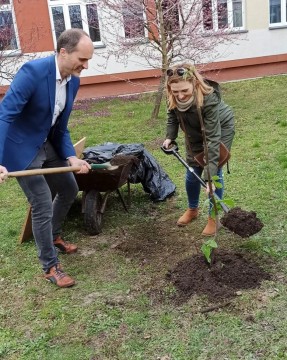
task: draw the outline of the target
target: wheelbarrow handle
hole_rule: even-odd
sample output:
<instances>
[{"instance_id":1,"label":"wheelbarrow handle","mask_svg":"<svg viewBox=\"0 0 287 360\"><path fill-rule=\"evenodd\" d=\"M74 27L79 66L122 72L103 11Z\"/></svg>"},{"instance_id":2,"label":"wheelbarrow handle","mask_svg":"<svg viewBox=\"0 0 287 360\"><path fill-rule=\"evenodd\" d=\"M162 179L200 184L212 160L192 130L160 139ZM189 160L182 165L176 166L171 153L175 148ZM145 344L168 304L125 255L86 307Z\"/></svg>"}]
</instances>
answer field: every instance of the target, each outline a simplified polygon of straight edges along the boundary
<instances>
[{"instance_id":1,"label":"wheelbarrow handle","mask_svg":"<svg viewBox=\"0 0 287 360\"><path fill-rule=\"evenodd\" d=\"M177 150L177 146L174 147L168 150L171 153L190 171L197 179L204 188L207 189L207 185L206 184L202 179L201 177L196 174L193 168L189 166L185 160L178 154ZM217 200L218 200L221 207L224 212L227 213L229 210L229 208L223 203L221 198L214 192L213 194L216 199Z\"/></svg>"},{"instance_id":2,"label":"wheelbarrow handle","mask_svg":"<svg viewBox=\"0 0 287 360\"><path fill-rule=\"evenodd\" d=\"M38 169L22 170L23 171L8 172L8 177L19 177L23 176L42 175L53 174L71 172L76 172L81 170L81 166L68 166L66 167L42 168ZM101 169L114 170L118 168L118 166L113 166L108 162L109 163L95 164L91 164L91 170Z\"/></svg>"}]
</instances>

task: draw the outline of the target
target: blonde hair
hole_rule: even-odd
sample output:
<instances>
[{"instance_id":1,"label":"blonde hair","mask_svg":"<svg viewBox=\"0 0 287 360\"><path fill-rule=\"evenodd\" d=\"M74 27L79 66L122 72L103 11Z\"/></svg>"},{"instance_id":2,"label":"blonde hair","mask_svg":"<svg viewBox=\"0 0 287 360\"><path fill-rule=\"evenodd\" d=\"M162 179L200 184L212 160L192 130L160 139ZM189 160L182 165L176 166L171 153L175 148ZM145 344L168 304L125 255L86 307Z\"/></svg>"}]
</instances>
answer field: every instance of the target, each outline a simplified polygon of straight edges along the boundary
<instances>
[{"instance_id":1,"label":"blonde hair","mask_svg":"<svg viewBox=\"0 0 287 360\"><path fill-rule=\"evenodd\" d=\"M188 63L181 63L183 64L178 64L170 68L173 72L172 76L167 76L166 84L166 88L168 104L168 109L170 110L176 108L177 106L176 100L171 90L171 83L178 83L182 81L187 81L193 84L195 100L199 107L203 106L204 95L210 94L214 91L213 87L212 87L205 83L203 78L192 64ZM181 68L185 69L187 71L182 75L177 75L176 70Z\"/></svg>"}]
</instances>

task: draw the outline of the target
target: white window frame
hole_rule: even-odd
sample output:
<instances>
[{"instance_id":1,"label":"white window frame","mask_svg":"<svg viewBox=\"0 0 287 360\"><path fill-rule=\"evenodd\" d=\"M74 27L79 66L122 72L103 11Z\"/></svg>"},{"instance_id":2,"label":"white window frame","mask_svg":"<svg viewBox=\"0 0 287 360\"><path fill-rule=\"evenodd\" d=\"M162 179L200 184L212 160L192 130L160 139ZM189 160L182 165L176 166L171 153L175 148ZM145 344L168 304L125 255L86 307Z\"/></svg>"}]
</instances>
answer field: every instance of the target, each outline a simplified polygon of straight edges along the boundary
<instances>
[{"instance_id":1,"label":"white window frame","mask_svg":"<svg viewBox=\"0 0 287 360\"><path fill-rule=\"evenodd\" d=\"M71 25L69 13L69 6L75 5L80 6L81 11L82 19L83 30L89 34L89 28L86 9L86 5L97 5L94 1L82 0L48 0L49 10L50 19L53 37L54 42L55 46L57 42L53 19L52 8L57 7L63 7L63 12L65 24L65 29L70 29ZM95 47L99 47L104 46L103 39L100 11L98 5L97 7L97 11L99 24L99 28L101 36L101 41L97 41L93 42Z\"/></svg>"},{"instance_id":2,"label":"white window frame","mask_svg":"<svg viewBox=\"0 0 287 360\"><path fill-rule=\"evenodd\" d=\"M12 0L9 0L9 4L0 5L0 12L5 11L10 11L12 15L13 24L14 28L15 38L17 47L14 49L4 50L0 50L0 52L4 55L8 55L13 53L18 52L22 49L20 49L20 44L19 39L17 26L16 19L12 2Z\"/></svg>"},{"instance_id":3,"label":"white window frame","mask_svg":"<svg viewBox=\"0 0 287 360\"><path fill-rule=\"evenodd\" d=\"M270 28L274 27L283 26L287 26L287 12L286 8L287 4L287 0L280 0L281 12L281 21L275 23L271 23L270 20L271 15L270 12L270 0L269 1L269 26Z\"/></svg>"},{"instance_id":4,"label":"white window frame","mask_svg":"<svg viewBox=\"0 0 287 360\"><path fill-rule=\"evenodd\" d=\"M242 0L242 26L238 27L234 26L233 23L233 1L231 0L227 0L227 1L228 23L226 29L222 29L218 27L218 15L217 8L218 0L211 0L212 6L212 15L213 29L210 30L204 29L205 32L216 31L225 31L223 30L229 31L231 30L236 31L240 31L245 30L245 25L246 27L245 20L245 4L246 0Z\"/></svg>"}]
</instances>

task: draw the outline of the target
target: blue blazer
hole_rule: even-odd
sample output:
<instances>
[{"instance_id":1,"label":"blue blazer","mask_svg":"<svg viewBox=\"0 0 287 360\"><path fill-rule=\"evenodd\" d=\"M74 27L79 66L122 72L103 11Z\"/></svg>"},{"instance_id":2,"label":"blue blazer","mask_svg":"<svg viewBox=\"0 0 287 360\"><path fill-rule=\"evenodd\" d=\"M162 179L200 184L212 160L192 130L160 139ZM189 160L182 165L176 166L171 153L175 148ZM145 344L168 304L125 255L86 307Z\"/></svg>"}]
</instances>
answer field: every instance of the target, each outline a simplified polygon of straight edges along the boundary
<instances>
[{"instance_id":1,"label":"blue blazer","mask_svg":"<svg viewBox=\"0 0 287 360\"><path fill-rule=\"evenodd\" d=\"M65 159L70 156L75 156L75 151L67 127L69 118L79 86L80 80L76 77L72 77L67 86L66 106L58 118L56 124L51 128L52 119L54 111L55 101L56 75L55 55L44 58L30 61L23 65L17 73L6 94L0 104L0 164L6 167L10 171L22 170L26 169L35 157L47 137L49 138L60 158Z\"/></svg>"}]
</instances>

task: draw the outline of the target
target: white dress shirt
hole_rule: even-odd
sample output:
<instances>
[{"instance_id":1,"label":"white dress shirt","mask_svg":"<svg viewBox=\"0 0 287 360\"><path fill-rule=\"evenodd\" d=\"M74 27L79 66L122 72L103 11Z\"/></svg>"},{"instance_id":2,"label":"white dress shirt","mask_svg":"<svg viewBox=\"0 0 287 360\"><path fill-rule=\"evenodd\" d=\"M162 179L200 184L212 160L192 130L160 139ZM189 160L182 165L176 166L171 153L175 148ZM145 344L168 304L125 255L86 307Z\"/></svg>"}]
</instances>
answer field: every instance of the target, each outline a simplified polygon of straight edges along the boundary
<instances>
[{"instance_id":1,"label":"white dress shirt","mask_svg":"<svg viewBox=\"0 0 287 360\"><path fill-rule=\"evenodd\" d=\"M55 102L54 112L53 116L51 125L52 127L55 123L58 117L63 110L65 106L66 102L66 85L70 80L71 79L71 75L70 75L66 78L62 79L60 73L57 61L57 57L55 55L56 73L56 81Z\"/></svg>"}]
</instances>

